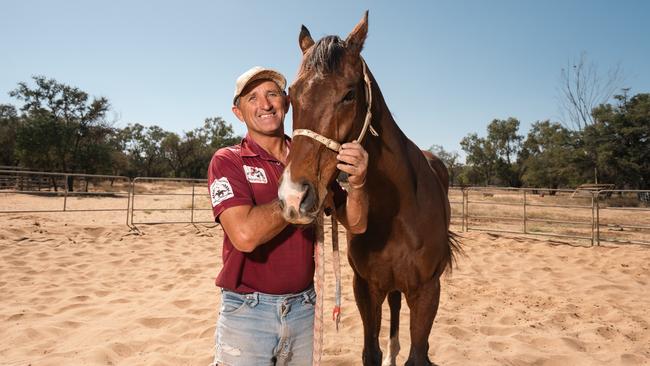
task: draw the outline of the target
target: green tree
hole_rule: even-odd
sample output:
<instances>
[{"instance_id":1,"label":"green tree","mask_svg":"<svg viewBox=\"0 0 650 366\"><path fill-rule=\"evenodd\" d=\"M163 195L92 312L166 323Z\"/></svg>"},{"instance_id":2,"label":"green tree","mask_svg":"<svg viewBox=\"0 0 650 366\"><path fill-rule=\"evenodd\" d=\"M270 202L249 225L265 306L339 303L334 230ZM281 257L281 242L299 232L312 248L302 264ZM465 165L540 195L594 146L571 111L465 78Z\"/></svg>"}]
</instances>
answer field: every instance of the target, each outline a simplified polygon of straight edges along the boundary
<instances>
[{"instance_id":1,"label":"green tree","mask_svg":"<svg viewBox=\"0 0 650 366\"><path fill-rule=\"evenodd\" d=\"M496 176L496 169L498 157L494 145L489 141L484 138L480 138L476 133L472 133L462 139L460 143L461 147L466 154L466 163L467 167L465 171L462 179L470 184L490 185L495 184Z\"/></svg>"},{"instance_id":2,"label":"green tree","mask_svg":"<svg viewBox=\"0 0 650 366\"><path fill-rule=\"evenodd\" d=\"M195 130L197 134L205 137L211 149L213 150L210 155L219 148L236 144L240 141L242 137L235 135L231 124L228 123L220 117L209 117L204 120L204 124L202 128Z\"/></svg>"},{"instance_id":3,"label":"green tree","mask_svg":"<svg viewBox=\"0 0 650 366\"><path fill-rule=\"evenodd\" d=\"M518 136L519 121L513 117L506 120L494 119L487 127L487 137L481 138L475 133L470 134L461 140L461 147L466 153L466 166L463 172L462 179L472 184L520 186L520 170L516 158L521 147L522 136Z\"/></svg>"},{"instance_id":4,"label":"green tree","mask_svg":"<svg viewBox=\"0 0 650 366\"><path fill-rule=\"evenodd\" d=\"M521 185L520 174L520 169L516 159L521 147L522 136L518 135L518 130L520 123L516 118L511 117L505 120L494 119L487 127L488 134L487 139L493 147L497 155L496 164L496 174L499 180L500 184L516 187Z\"/></svg>"},{"instance_id":5,"label":"green tree","mask_svg":"<svg viewBox=\"0 0 650 366\"><path fill-rule=\"evenodd\" d=\"M584 142L587 150L594 152L598 178L602 182L615 184L620 188L645 189L650 188L650 93L636 95L628 100L626 96L616 96L619 101L618 107L607 103L600 106L593 111L595 123L584 130Z\"/></svg>"},{"instance_id":6,"label":"green tree","mask_svg":"<svg viewBox=\"0 0 650 366\"><path fill-rule=\"evenodd\" d=\"M575 144L575 135L560 124L547 121L536 121L532 126L523 145L519 158L522 164L523 170L522 179L526 186L533 187L545 187L556 188L574 185L579 179L574 166Z\"/></svg>"},{"instance_id":7,"label":"green tree","mask_svg":"<svg viewBox=\"0 0 650 366\"><path fill-rule=\"evenodd\" d=\"M161 177L168 177L173 176L168 169L168 164L165 158L162 144L164 140L170 133L157 126L151 126L147 127L138 123L127 125L120 133L120 139L125 151L128 163L127 175L132 176Z\"/></svg>"},{"instance_id":8,"label":"green tree","mask_svg":"<svg viewBox=\"0 0 650 366\"><path fill-rule=\"evenodd\" d=\"M20 120L17 114L17 110L14 106L6 104L0 104L0 165L9 166L15 166L18 164L18 160L15 151L16 134L18 129Z\"/></svg>"},{"instance_id":9,"label":"green tree","mask_svg":"<svg viewBox=\"0 0 650 366\"><path fill-rule=\"evenodd\" d=\"M437 145L433 144L428 150L442 160L445 165L448 169L450 182L452 185L456 185L460 184L458 179L461 172L463 168L463 165L460 161L460 157L458 152L454 151L450 152L445 150L441 145Z\"/></svg>"},{"instance_id":10,"label":"green tree","mask_svg":"<svg viewBox=\"0 0 650 366\"><path fill-rule=\"evenodd\" d=\"M36 85L33 87L24 82L19 83L17 88L8 93L25 104L20 108L23 113L22 122L16 132L16 153L22 165L32 168L52 171L97 173L104 172L110 165L108 139L111 129L105 118L110 106L106 98L90 98L87 93L78 89L41 76L32 77Z\"/></svg>"},{"instance_id":11,"label":"green tree","mask_svg":"<svg viewBox=\"0 0 650 366\"><path fill-rule=\"evenodd\" d=\"M241 137L234 135L232 126L220 117L206 118L203 126L187 132L182 135L166 131L157 126L146 127L140 124L130 124L116 134L113 144L121 149L128 166L126 170L129 176L137 176L195 178L205 178L207 174L207 168L213 153L221 147L233 145L240 141Z\"/></svg>"},{"instance_id":12,"label":"green tree","mask_svg":"<svg viewBox=\"0 0 650 366\"><path fill-rule=\"evenodd\" d=\"M233 131L232 126L219 117L206 118L203 126L188 132L185 132L182 138L175 134L170 134L163 140L162 145L163 153L170 168L173 172L174 176L179 177L204 178L207 174L207 167L214 152L221 147L233 145L240 141L241 137L235 136Z\"/></svg>"}]
</instances>

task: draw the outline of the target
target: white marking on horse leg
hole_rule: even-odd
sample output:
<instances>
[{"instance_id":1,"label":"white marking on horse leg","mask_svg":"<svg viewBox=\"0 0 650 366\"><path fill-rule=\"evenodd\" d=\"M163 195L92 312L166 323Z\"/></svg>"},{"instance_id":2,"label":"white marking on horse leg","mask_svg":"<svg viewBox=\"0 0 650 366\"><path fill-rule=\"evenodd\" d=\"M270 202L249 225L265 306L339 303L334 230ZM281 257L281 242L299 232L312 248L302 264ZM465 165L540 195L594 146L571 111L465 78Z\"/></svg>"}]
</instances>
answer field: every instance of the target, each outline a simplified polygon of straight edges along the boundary
<instances>
[{"instance_id":1,"label":"white marking on horse leg","mask_svg":"<svg viewBox=\"0 0 650 366\"><path fill-rule=\"evenodd\" d=\"M396 366L396 359L400 349L399 339L398 334L393 335L395 336L389 338L387 346L388 352L382 363L382 366Z\"/></svg>"}]
</instances>

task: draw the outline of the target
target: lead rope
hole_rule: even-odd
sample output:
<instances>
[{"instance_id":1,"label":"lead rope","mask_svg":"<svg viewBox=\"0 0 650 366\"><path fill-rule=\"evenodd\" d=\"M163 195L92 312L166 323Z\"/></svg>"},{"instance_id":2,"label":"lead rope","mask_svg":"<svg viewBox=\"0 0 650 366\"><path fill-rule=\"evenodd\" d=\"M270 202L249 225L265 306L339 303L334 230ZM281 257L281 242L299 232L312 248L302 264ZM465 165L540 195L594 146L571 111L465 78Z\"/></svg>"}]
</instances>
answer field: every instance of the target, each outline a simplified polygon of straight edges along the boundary
<instances>
[{"instance_id":1,"label":"lead rope","mask_svg":"<svg viewBox=\"0 0 650 366\"><path fill-rule=\"evenodd\" d=\"M313 352L312 357L313 361L313 365L319 366L321 361L323 348L323 325L324 279L325 275L324 256L324 220L322 212L317 219L316 234L317 239L315 250L315 286L316 298L314 324L314 333ZM333 266L336 281L335 304L332 315L336 325L337 332L339 327L341 308L341 280L340 260L338 240L338 224L335 215L331 214L332 226Z\"/></svg>"},{"instance_id":2,"label":"lead rope","mask_svg":"<svg viewBox=\"0 0 650 366\"><path fill-rule=\"evenodd\" d=\"M340 260L338 238L338 228L337 219L333 213L331 217L332 223L332 236L333 258L333 270L335 277L336 284L335 291L335 305L333 309L332 317L335 322L337 333L339 329L340 316L341 312L341 275Z\"/></svg>"},{"instance_id":3,"label":"lead rope","mask_svg":"<svg viewBox=\"0 0 650 366\"><path fill-rule=\"evenodd\" d=\"M314 257L315 263L315 283L314 287L316 294L316 298L314 320L313 351L312 355L313 365L320 366L323 343L323 299L324 295L323 291L324 277L324 235L323 214L322 212L317 216L316 229L316 241Z\"/></svg>"}]
</instances>

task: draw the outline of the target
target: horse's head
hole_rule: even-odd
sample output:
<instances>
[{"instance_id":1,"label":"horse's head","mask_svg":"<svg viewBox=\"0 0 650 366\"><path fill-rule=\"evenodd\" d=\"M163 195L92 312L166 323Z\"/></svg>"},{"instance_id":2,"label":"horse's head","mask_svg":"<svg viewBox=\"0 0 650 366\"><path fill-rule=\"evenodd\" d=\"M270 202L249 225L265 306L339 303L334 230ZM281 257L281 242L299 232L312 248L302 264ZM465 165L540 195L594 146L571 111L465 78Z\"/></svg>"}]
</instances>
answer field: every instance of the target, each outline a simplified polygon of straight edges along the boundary
<instances>
[{"instance_id":1,"label":"horse's head","mask_svg":"<svg viewBox=\"0 0 650 366\"><path fill-rule=\"evenodd\" d=\"M288 160L279 189L279 195L284 219L295 224L307 224L312 222L322 208L328 192L328 187L337 176L337 151L340 144L362 138L369 122L370 104L370 79L365 64L360 55L368 30L367 12L344 41L336 36L326 36L315 43L306 27L303 26L299 36L299 44L303 54L302 62L296 79L289 89L293 113L293 123L294 135Z\"/></svg>"}]
</instances>

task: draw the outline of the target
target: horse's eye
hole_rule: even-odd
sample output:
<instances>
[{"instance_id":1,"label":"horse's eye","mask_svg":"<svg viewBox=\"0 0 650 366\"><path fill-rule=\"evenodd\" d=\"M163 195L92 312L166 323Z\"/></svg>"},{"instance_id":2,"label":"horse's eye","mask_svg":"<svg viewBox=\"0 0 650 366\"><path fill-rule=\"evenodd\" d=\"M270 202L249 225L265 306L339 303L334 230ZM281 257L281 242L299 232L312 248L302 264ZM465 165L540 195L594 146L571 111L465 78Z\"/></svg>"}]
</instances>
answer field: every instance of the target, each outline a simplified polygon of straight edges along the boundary
<instances>
[{"instance_id":1,"label":"horse's eye","mask_svg":"<svg viewBox=\"0 0 650 366\"><path fill-rule=\"evenodd\" d=\"M353 101L355 98L355 92L354 90L350 90L345 96L343 99L344 104L345 103Z\"/></svg>"}]
</instances>

